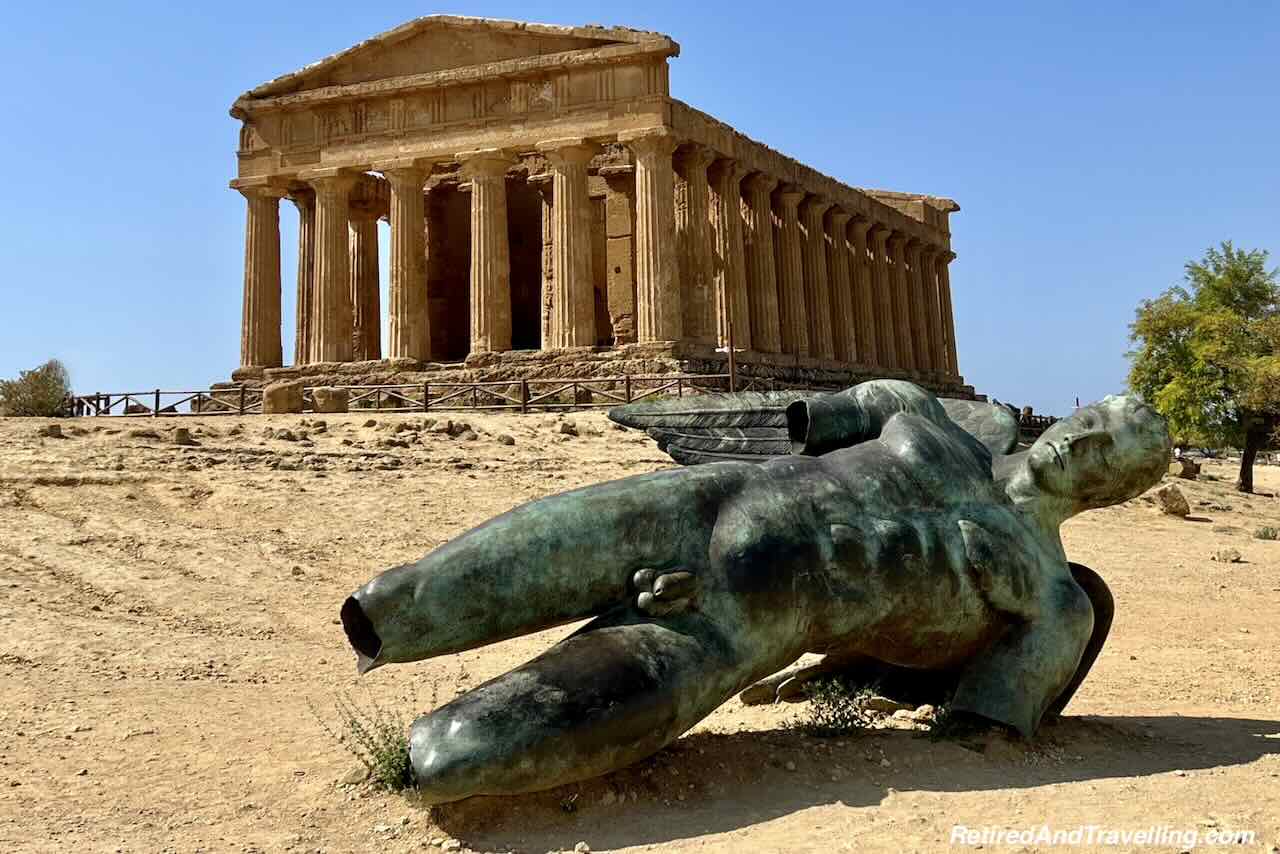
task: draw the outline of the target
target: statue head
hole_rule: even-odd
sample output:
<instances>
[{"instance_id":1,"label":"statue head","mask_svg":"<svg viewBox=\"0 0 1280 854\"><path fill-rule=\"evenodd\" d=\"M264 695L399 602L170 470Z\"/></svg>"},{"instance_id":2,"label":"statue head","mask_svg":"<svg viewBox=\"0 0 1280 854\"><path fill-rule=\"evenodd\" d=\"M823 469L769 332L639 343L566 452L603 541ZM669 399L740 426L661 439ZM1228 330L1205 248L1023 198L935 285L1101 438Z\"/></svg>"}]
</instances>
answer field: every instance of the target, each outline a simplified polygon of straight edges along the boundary
<instances>
[{"instance_id":1,"label":"statue head","mask_svg":"<svg viewBox=\"0 0 1280 854\"><path fill-rule=\"evenodd\" d=\"M1080 408L1070 416L1055 423L1039 437L1028 452L1027 464L1034 483L1042 493L1068 500L1074 512L1113 505L1135 497L1157 483L1167 468L1171 444L1165 420L1137 397L1111 395L1096 403Z\"/></svg>"}]
</instances>

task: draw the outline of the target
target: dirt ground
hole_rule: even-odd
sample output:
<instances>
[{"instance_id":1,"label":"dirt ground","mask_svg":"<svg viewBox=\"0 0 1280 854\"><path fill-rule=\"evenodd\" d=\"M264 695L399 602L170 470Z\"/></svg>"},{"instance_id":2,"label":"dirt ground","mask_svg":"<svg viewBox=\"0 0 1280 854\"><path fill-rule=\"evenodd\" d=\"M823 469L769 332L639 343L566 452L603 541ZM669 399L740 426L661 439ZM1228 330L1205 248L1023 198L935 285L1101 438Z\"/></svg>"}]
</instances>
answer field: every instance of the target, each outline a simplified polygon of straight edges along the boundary
<instances>
[{"instance_id":1,"label":"dirt ground","mask_svg":"<svg viewBox=\"0 0 1280 854\"><path fill-rule=\"evenodd\" d=\"M955 826L1072 829L1089 824L1118 830L1254 831L1252 850L1280 851L1280 543L1253 538L1259 525L1280 525L1280 498L1232 492L1233 469L1210 464L1198 482L1178 481L1193 507L1191 519L1162 516L1147 497L1071 520L1064 529L1068 552L1109 579L1118 603L1110 642L1065 717L1030 744L994 735L972 740L935 740L915 729L883 729L848 738L818 739L785 727L805 706L746 707L733 699L666 751L605 779L515 799L478 799L435 810L362 784L344 785L356 764L320 725L334 723L333 698L346 691L360 703L376 700L409 718L530 658L571 629L565 628L415 665L388 666L359 679L337 619L343 597L381 569L412 559L501 511L538 496L671 465L642 434L612 430L601 413L576 414L577 437L561 433L556 415L457 415L475 430L475 438L423 431L421 416L329 416L323 433L291 416L61 421L66 438L38 437L39 421L0 419L0 851L422 851L592 850L897 852L947 850ZM1280 493L1280 468L1263 466L1256 475L1260 492ZM983 850L1036 851L1045 845L986 843ZM197 445L175 445L173 427L189 427ZM1240 563L1210 560L1225 547L1239 550ZM267 426L294 431L294 440L263 437Z\"/></svg>"}]
</instances>

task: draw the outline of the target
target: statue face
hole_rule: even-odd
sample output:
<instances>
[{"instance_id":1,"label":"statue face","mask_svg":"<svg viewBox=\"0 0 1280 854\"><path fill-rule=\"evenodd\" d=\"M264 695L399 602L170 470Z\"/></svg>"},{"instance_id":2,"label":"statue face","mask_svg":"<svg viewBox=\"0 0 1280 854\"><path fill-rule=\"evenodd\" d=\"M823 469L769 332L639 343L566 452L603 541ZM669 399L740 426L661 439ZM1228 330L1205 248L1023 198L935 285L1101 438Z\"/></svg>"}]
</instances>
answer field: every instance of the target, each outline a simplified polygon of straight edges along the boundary
<instances>
[{"instance_id":1,"label":"statue face","mask_svg":"<svg viewBox=\"0 0 1280 854\"><path fill-rule=\"evenodd\" d=\"M1108 396L1101 401L1078 410L1070 416L1056 423L1039 438L1029 451L1028 461L1035 483L1046 493L1069 499L1081 510L1112 505L1137 496L1157 482L1167 466L1170 442L1165 421L1152 409L1132 396Z\"/></svg>"}]
</instances>

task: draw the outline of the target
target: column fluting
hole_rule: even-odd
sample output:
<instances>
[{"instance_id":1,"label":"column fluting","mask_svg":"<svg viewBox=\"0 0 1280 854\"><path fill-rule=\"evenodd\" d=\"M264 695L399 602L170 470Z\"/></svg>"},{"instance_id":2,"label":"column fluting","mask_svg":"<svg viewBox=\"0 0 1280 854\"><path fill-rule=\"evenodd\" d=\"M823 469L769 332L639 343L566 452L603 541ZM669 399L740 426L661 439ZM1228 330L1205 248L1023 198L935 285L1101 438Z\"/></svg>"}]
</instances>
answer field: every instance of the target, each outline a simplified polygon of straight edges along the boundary
<instances>
[{"instance_id":1,"label":"column fluting","mask_svg":"<svg viewBox=\"0 0 1280 854\"><path fill-rule=\"evenodd\" d=\"M684 339L706 344L713 344L717 337L715 292L712 265L713 242L709 213L708 167L713 159L713 153L701 145L687 145L678 151L673 164L677 178L674 187L674 205L677 240L679 248L680 286L683 317Z\"/></svg>"},{"instance_id":2,"label":"column fluting","mask_svg":"<svg viewBox=\"0 0 1280 854\"><path fill-rule=\"evenodd\" d=\"M302 365L310 361L312 335L315 261L315 192L307 188L291 191L289 197L298 212L297 287L295 307L295 332L294 365Z\"/></svg>"},{"instance_id":3,"label":"column fluting","mask_svg":"<svg viewBox=\"0 0 1280 854\"><path fill-rule=\"evenodd\" d=\"M805 297L803 246L797 209L806 193L793 185L786 185L775 194L778 215L780 220L779 241L777 256L780 325L782 333L782 352L806 357L810 355L810 347Z\"/></svg>"},{"instance_id":4,"label":"column fluting","mask_svg":"<svg viewBox=\"0 0 1280 854\"><path fill-rule=\"evenodd\" d=\"M745 269L747 283L748 309L753 350L768 353L781 353L782 344L773 234L771 193L778 183L776 179L761 173L754 173L742 182L745 193L742 207Z\"/></svg>"},{"instance_id":5,"label":"column fluting","mask_svg":"<svg viewBox=\"0 0 1280 854\"><path fill-rule=\"evenodd\" d=\"M549 327L551 339L548 346L554 348L590 346L596 343L594 292L591 251L591 213L587 182L587 166L597 148L581 139L551 141L539 145L537 149L546 153L551 167L554 203L551 207L552 271L551 316Z\"/></svg>"},{"instance_id":6,"label":"column fluting","mask_svg":"<svg viewBox=\"0 0 1280 854\"><path fill-rule=\"evenodd\" d=\"M636 289L637 341L643 342L680 340L684 334L680 290L677 278L678 264L675 239L673 154L677 140L667 131L658 129L620 135L619 140L629 145L635 156L636 210Z\"/></svg>"},{"instance_id":7,"label":"column fluting","mask_svg":"<svg viewBox=\"0 0 1280 854\"><path fill-rule=\"evenodd\" d=\"M352 210L349 221L349 263L353 312L352 357L353 361L376 360L381 358L381 320L379 254L378 247L377 216L369 212Z\"/></svg>"},{"instance_id":8,"label":"column fluting","mask_svg":"<svg viewBox=\"0 0 1280 854\"><path fill-rule=\"evenodd\" d=\"M710 212L715 246L715 277L717 342L719 346L729 347L730 323L733 328L733 342L735 349L748 350L753 348L745 263L741 184L744 172L735 160L722 158L715 161L708 172L711 192Z\"/></svg>"},{"instance_id":9,"label":"column fluting","mask_svg":"<svg viewBox=\"0 0 1280 854\"><path fill-rule=\"evenodd\" d=\"M514 161L508 154L495 148L458 154L464 177L471 182L470 237L471 241L470 282L470 355L511 350L512 330L510 272L506 191L506 171Z\"/></svg>"},{"instance_id":10,"label":"column fluting","mask_svg":"<svg viewBox=\"0 0 1280 854\"><path fill-rule=\"evenodd\" d=\"M382 171L390 186L390 233L388 315L388 357L428 361L431 355L430 326L427 304L427 234L424 185L429 171L425 168L406 166Z\"/></svg>"},{"instance_id":11,"label":"column fluting","mask_svg":"<svg viewBox=\"0 0 1280 854\"><path fill-rule=\"evenodd\" d=\"M879 367L883 365L877 339L877 321L873 280L874 272L869 254L869 240L868 233L872 226L871 221L860 216L852 222L849 230L852 246L852 264L851 269L854 291L853 301L856 315L856 327L857 361L869 367Z\"/></svg>"},{"instance_id":12,"label":"column fluting","mask_svg":"<svg viewBox=\"0 0 1280 854\"><path fill-rule=\"evenodd\" d=\"M831 294L827 263L827 241L824 226L825 214L832 202L810 196L799 208L802 234L802 263L809 352L814 358L835 359Z\"/></svg>"},{"instance_id":13,"label":"column fluting","mask_svg":"<svg viewBox=\"0 0 1280 854\"><path fill-rule=\"evenodd\" d=\"M858 362L855 296L851 267L851 252L847 235L850 215L839 208L832 208L826 215L826 229L828 233L827 259L830 296L831 332L835 359L846 362Z\"/></svg>"},{"instance_id":14,"label":"column fluting","mask_svg":"<svg viewBox=\"0 0 1280 854\"><path fill-rule=\"evenodd\" d=\"M315 286L312 329L312 362L348 362L352 360L353 309L350 282L348 220L349 195L356 179L348 174L313 178L310 182L316 194L316 225Z\"/></svg>"},{"instance_id":15,"label":"column fluting","mask_svg":"<svg viewBox=\"0 0 1280 854\"><path fill-rule=\"evenodd\" d=\"M281 367L282 351L280 330L281 314L280 238L279 229L279 200L285 195L285 191L270 187L239 188L247 203L240 363L242 367Z\"/></svg>"},{"instance_id":16,"label":"column fluting","mask_svg":"<svg viewBox=\"0 0 1280 854\"><path fill-rule=\"evenodd\" d=\"M901 370L894 317L893 302L893 270L889 256L888 243L892 230L878 223L873 223L870 234L873 258L872 263L874 300L877 329L877 343L882 367L889 370Z\"/></svg>"}]
</instances>

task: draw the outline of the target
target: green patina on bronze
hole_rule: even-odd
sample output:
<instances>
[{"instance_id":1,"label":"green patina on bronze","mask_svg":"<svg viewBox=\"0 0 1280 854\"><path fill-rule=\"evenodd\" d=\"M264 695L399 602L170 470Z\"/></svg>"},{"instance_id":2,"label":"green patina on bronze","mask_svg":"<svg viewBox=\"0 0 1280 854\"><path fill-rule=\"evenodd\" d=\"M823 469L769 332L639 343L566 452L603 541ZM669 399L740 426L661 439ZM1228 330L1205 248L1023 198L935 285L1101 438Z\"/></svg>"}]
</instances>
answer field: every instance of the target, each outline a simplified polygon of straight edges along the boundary
<instances>
[{"instance_id":1,"label":"green patina on bronze","mask_svg":"<svg viewBox=\"0 0 1280 854\"><path fill-rule=\"evenodd\" d=\"M593 620L540 656L421 717L412 727L409 751L418 785L430 801L539 790L605 773L656 752L744 688L759 699L763 680L809 652L825 653L834 667L866 662L948 686L953 707L1033 735L1044 714L1060 712L1096 657L1110 622L1110 597L1099 577L1067 561L1057 529L1075 513L1128 500L1157 482L1167 463L1169 436L1158 414L1130 397L1109 397L1055 424L1028 450L1014 454L1017 424L1001 407L942 402L910 383L874 380L836 394L750 394L634 404L609 413L619 423L646 429L675 460L698 465L609 482L529 502L445 544L418 562L381 573L343 603L342 619L362 670L456 652L588 617Z\"/></svg>"}]
</instances>

